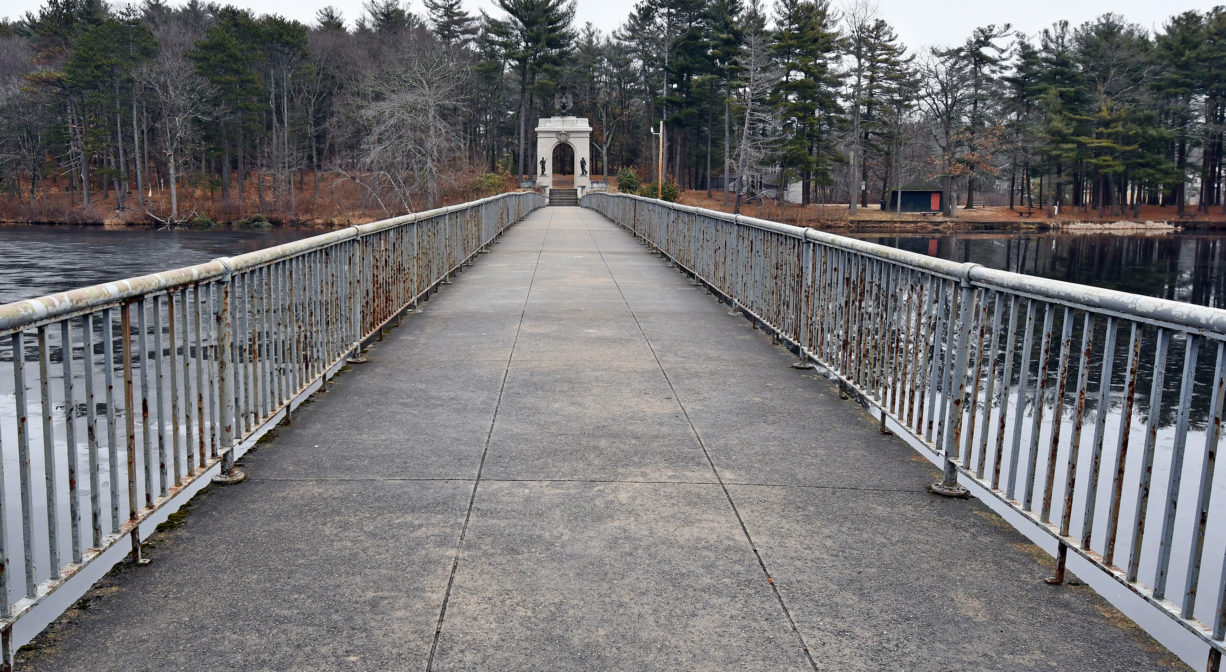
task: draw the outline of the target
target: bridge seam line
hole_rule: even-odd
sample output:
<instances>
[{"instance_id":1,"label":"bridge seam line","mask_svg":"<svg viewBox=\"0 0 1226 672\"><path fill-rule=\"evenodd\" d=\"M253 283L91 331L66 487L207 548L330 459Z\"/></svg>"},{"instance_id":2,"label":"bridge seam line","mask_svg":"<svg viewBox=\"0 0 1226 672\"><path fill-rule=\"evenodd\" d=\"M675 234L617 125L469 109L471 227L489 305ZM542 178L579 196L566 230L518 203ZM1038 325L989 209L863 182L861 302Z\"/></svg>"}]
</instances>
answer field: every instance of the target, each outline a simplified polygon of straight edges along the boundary
<instances>
[{"instance_id":1,"label":"bridge seam line","mask_svg":"<svg viewBox=\"0 0 1226 672\"><path fill-rule=\"evenodd\" d=\"M527 478L483 477L481 482L490 483L558 483L648 485L684 485L703 486L718 485L720 481L607 479L557 478ZM797 489L858 492L928 494L925 488L886 488L866 486L847 486L812 484L776 483L741 481L726 481L728 486L782 489ZM464 477L254 477L249 476L247 480L254 482L466 482L474 479Z\"/></svg>"},{"instance_id":2,"label":"bridge seam line","mask_svg":"<svg viewBox=\"0 0 1226 672\"><path fill-rule=\"evenodd\" d=\"M458 567L463 544L470 521L489 448L491 442L509 373L526 314L527 309L552 221L552 216L545 228L521 311L519 322L506 362L497 398L470 495L461 529L456 544L451 567L426 664L426 672L432 671L437 649Z\"/></svg>"},{"instance_id":3,"label":"bridge seam line","mask_svg":"<svg viewBox=\"0 0 1226 672\"><path fill-rule=\"evenodd\" d=\"M695 439L699 445L751 550L775 597L777 602L794 634L811 669L815 672L819 669L811 652L773 578L736 505L727 485L714 462L700 433L683 402L649 338L643 329L637 315L627 299L617 278L606 260L598 242L585 222L584 227L609 275L651 353L661 373L673 394L673 398L686 420Z\"/></svg>"}]
</instances>

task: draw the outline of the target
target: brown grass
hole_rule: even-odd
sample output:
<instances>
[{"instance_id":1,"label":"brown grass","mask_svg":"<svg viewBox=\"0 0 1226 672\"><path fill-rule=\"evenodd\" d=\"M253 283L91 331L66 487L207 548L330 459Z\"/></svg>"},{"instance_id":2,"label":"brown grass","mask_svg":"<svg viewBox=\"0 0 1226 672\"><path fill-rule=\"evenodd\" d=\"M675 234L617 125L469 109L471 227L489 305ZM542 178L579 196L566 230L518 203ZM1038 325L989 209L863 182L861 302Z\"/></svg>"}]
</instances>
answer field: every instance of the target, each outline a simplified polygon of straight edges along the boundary
<instances>
[{"instance_id":1,"label":"brown grass","mask_svg":"<svg viewBox=\"0 0 1226 672\"><path fill-rule=\"evenodd\" d=\"M1095 208L1064 208L1057 218L1036 208L1030 216L1020 216L1028 209L986 206L968 210L958 207L956 218L905 212L900 216L890 211L882 212L878 204L860 208L855 216L849 216L847 204L817 205L803 206L771 200L743 205L741 214L768 220L823 229L860 229L887 230L971 229L978 228L1037 229L1070 222L1089 222L1144 221L1192 224L1226 223L1226 216L1218 207L1207 213L1197 213L1194 208L1187 209L1191 217L1179 218L1174 207L1142 206L1139 217L1108 215L1100 218ZM686 190L678 201L687 205L732 213L732 204L724 205L722 192L713 192L712 198L707 198L705 190Z\"/></svg>"},{"instance_id":2,"label":"brown grass","mask_svg":"<svg viewBox=\"0 0 1226 672\"><path fill-rule=\"evenodd\" d=\"M317 198L314 175L308 173L295 176L293 200L286 199L279 212L271 193L271 177L264 175L264 201L261 205L254 175L247 180L243 195L239 200L236 186L231 188L231 202L223 202L220 188L181 186L178 191L180 219L189 219L198 215L225 224L260 214L275 224L331 228L373 221L406 213L403 207L384 198L385 211L364 186L344 176L320 173ZM145 194L153 200L152 207L137 206L134 184L124 210L117 210L115 192L94 191L90 208L84 208L79 194L71 191L67 180L48 181L31 204L28 193L0 195L0 223L88 224L111 227L158 226L170 213L170 189L155 189ZM454 176L452 183L444 187L441 205L451 205L514 189L515 185L508 175L496 189L480 189L475 171ZM426 209L424 200L414 203L418 211Z\"/></svg>"}]
</instances>

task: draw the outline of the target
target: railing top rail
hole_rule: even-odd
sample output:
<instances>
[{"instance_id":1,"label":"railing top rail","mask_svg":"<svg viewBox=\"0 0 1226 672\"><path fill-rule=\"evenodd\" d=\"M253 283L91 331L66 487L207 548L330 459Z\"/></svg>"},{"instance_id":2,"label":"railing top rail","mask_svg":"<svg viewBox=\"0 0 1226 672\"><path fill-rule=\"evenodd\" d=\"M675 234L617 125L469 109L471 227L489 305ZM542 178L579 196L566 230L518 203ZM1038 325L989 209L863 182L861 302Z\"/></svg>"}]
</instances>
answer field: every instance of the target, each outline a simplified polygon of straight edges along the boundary
<instances>
[{"instance_id":1,"label":"railing top rail","mask_svg":"<svg viewBox=\"0 0 1226 672\"><path fill-rule=\"evenodd\" d=\"M341 242L513 196L514 192L497 195L471 202L396 217L325 233L232 257L225 257L199 264L136 277L118 280L0 305L0 332L12 331L34 323L74 316L80 313L114 305L125 300L178 287L212 280L223 276L228 272L242 271L328 247Z\"/></svg>"},{"instance_id":2,"label":"railing top rail","mask_svg":"<svg viewBox=\"0 0 1226 672\"><path fill-rule=\"evenodd\" d=\"M627 198L724 221L757 228L836 247L953 279L964 280L976 286L1023 295L1132 319L1226 338L1226 310L1182 302L987 268L975 263L959 263L813 229L690 206L668 203L639 196L615 194L589 194L593 196Z\"/></svg>"}]
</instances>

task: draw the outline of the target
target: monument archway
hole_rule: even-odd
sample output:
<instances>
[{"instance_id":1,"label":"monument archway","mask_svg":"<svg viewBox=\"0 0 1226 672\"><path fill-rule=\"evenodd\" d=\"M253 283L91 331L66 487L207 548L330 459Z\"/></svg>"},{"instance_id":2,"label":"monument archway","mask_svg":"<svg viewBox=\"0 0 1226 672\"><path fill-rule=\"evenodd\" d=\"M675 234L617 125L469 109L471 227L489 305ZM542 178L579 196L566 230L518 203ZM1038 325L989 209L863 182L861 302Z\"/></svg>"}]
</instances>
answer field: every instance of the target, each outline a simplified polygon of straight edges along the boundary
<instances>
[{"instance_id":1,"label":"monument archway","mask_svg":"<svg viewBox=\"0 0 1226 672\"><path fill-rule=\"evenodd\" d=\"M550 164L552 168L551 182L554 188L574 188L574 178L576 170L575 152L573 146L566 142L560 142L555 145L552 154Z\"/></svg>"},{"instance_id":2,"label":"monument archway","mask_svg":"<svg viewBox=\"0 0 1226 672\"><path fill-rule=\"evenodd\" d=\"M572 188L561 183L573 181L573 186L581 197L590 189L591 177L590 137L592 129L587 119L570 116L541 118L537 126L536 185L542 187L547 195L558 180L557 188Z\"/></svg>"}]
</instances>

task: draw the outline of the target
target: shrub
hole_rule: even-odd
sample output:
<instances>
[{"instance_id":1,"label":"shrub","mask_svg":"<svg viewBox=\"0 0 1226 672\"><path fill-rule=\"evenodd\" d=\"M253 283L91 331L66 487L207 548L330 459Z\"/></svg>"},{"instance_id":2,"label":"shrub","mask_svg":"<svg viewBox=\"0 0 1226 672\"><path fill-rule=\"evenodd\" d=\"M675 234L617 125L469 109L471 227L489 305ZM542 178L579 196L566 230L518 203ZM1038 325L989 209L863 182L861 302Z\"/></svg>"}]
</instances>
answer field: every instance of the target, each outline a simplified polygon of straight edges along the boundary
<instances>
[{"instance_id":1,"label":"shrub","mask_svg":"<svg viewBox=\"0 0 1226 672\"><path fill-rule=\"evenodd\" d=\"M651 198L657 198L657 193L660 192L660 198L665 201L676 202L680 194L680 187L673 179L666 179L661 190L655 181L644 184L638 192L640 196Z\"/></svg>"},{"instance_id":2,"label":"shrub","mask_svg":"<svg viewBox=\"0 0 1226 672\"><path fill-rule=\"evenodd\" d=\"M639 191L641 183L636 173L631 168L622 168L617 175L618 190L623 193L633 194Z\"/></svg>"},{"instance_id":3,"label":"shrub","mask_svg":"<svg viewBox=\"0 0 1226 672\"><path fill-rule=\"evenodd\" d=\"M214 230L220 228L219 224L207 216L205 215L197 215L188 222L189 228L193 230Z\"/></svg>"},{"instance_id":4,"label":"shrub","mask_svg":"<svg viewBox=\"0 0 1226 672\"><path fill-rule=\"evenodd\" d=\"M272 227L271 223L263 214L259 214L234 222L233 227L236 229L245 229L266 230Z\"/></svg>"},{"instance_id":5,"label":"shrub","mask_svg":"<svg viewBox=\"0 0 1226 672\"><path fill-rule=\"evenodd\" d=\"M507 177L499 173L483 173L476 176L474 179L473 189L479 197L491 196L503 192L507 190Z\"/></svg>"}]
</instances>

